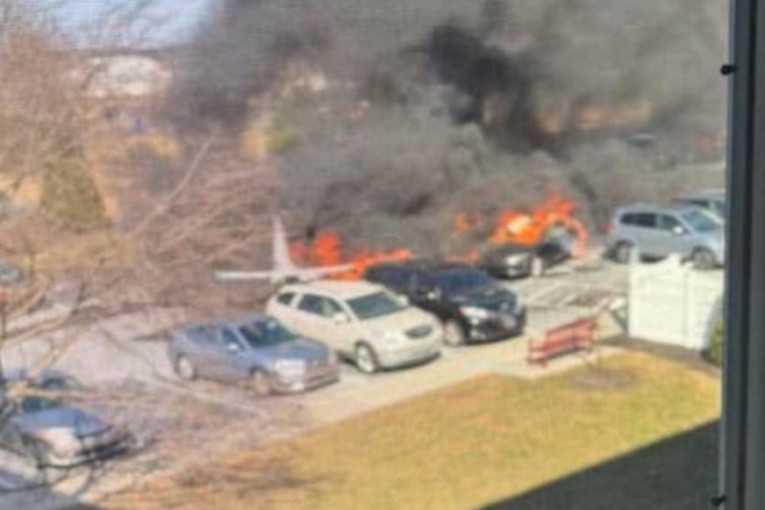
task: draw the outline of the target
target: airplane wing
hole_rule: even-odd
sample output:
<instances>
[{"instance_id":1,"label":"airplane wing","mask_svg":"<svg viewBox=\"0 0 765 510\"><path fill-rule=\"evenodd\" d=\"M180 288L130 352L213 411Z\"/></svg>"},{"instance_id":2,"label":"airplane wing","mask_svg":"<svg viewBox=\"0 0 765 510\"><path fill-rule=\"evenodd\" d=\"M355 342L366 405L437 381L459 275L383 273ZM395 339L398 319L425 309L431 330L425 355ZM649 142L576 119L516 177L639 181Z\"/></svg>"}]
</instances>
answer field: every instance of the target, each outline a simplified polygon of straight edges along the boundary
<instances>
[{"instance_id":1,"label":"airplane wing","mask_svg":"<svg viewBox=\"0 0 765 510\"><path fill-rule=\"evenodd\" d=\"M290 276L294 276L306 278L313 278L333 274L349 271L355 267L353 264L344 264L346 265L325 266L321 267L303 268L297 269L290 274Z\"/></svg>"},{"instance_id":2,"label":"airplane wing","mask_svg":"<svg viewBox=\"0 0 765 510\"><path fill-rule=\"evenodd\" d=\"M269 280L279 277L279 273L272 271L215 271L215 280L226 282L231 281Z\"/></svg>"},{"instance_id":3,"label":"airplane wing","mask_svg":"<svg viewBox=\"0 0 765 510\"><path fill-rule=\"evenodd\" d=\"M303 280L311 279L332 274L348 271L355 267L351 264L308 268L296 268L292 270L282 271L219 271L215 273L215 278L219 281L225 282L262 280L273 281L277 281L292 277Z\"/></svg>"}]
</instances>

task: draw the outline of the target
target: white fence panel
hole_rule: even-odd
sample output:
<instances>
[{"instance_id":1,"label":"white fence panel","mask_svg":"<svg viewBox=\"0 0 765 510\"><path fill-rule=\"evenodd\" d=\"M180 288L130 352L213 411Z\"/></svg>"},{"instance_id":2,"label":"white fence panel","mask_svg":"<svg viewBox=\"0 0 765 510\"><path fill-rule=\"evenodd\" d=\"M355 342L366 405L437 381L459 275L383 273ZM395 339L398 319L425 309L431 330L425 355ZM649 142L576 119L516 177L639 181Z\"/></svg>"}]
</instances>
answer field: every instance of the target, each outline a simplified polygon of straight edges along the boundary
<instances>
[{"instance_id":1,"label":"white fence panel","mask_svg":"<svg viewBox=\"0 0 765 510\"><path fill-rule=\"evenodd\" d=\"M698 350L702 350L707 346L716 321L720 314L723 290L723 278L722 271L696 271L686 264L682 264L678 258L672 257L664 261L653 264L633 263L630 268L629 303L629 332L631 337Z\"/></svg>"}]
</instances>

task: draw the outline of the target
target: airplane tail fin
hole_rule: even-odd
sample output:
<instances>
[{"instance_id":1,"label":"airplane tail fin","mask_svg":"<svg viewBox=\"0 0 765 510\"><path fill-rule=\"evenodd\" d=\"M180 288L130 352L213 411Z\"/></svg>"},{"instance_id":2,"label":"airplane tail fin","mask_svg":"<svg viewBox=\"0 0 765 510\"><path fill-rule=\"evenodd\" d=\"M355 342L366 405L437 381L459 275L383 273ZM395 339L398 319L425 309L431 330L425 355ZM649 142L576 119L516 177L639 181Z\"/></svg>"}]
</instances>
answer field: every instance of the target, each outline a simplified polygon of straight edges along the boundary
<instances>
[{"instance_id":1,"label":"airplane tail fin","mask_svg":"<svg viewBox=\"0 0 765 510\"><path fill-rule=\"evenodd\" d=\"M273 232L273 242L272 247L273 269L265 271L219 271L214 274L218 281L229 282L255 280L265 280L275 284L284 283L290 280L296 281L319 278L328 275L350 270L353 266L349 264L322 267L302 268L297 267L291 258L286 230L279 216L274 214L272 218Z\"/></svg>"},{"instance_id":2,"label":"airplane tail fin","mask_svg":"<svg viewBox=\"0 0 765 510\"><path fill-rule=\"evenodd\" d=\"M278 215L272 215L273 241L272 249L273 267L273 271L279 273L284 274L293 272L297 269L291 258L285 227L281 219Z\"/></svg>"}]
</instances>

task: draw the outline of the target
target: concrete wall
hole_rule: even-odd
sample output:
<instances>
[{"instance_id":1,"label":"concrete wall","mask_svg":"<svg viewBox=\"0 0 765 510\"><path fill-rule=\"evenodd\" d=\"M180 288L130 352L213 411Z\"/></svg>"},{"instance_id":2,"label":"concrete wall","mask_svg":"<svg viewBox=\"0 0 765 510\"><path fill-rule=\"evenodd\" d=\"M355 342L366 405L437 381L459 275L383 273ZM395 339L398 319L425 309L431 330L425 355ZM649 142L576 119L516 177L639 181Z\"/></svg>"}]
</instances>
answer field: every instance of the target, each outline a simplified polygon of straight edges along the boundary
<instances>
[{"instance_id":1,"label":"concrete wall","mask_svg":"<svg viewBox=\"0 0 765 510\"><path fill-rule=\"evenodd\" d=\"M687 264L681 264L679 258L670 258L665 261L653 264L633 263L630 268L628 329L631 337L689 348L696 350L701 350L708 346L715 323L720 316L723 292L723 271L696 271Z\"/></svg>"}]
</instances>

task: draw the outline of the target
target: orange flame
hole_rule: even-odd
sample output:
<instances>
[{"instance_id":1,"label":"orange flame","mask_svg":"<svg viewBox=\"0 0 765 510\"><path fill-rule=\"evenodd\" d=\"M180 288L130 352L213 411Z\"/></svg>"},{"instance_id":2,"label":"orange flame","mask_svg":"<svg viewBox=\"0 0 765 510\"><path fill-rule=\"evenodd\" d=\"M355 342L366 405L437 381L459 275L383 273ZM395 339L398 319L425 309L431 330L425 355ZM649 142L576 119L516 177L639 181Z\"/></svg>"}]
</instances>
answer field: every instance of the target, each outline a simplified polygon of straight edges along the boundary
<instances>
[{"instance_id":1,"label":"orange flame","mask_svg":"<svg viewBox=\"0 0 765 510\"><path fill-rule=\"evenodd\" d=\"M291 256L298 264L324 266L344 265L348 264L352 266L350 270L328 275L329 279L352 280L361 279L369 267L381 263L408 260L413 258L412 252L407 249L398 249L390 251L378 251L363 249L350 254L344 253L340 236L333 232L321 232L311 243L295 243L290 246Z\"/></svg>"},{"instance_id":2,"label":"orange flame","mask_svg":"<svg viewBox=\"0 0 765 510\"><path fill-rule=\"evenodd\" d=\"M588 233L583 224L573 216L578 204L553 189L548 197L528 211L513 209L501 211L495 219L493 228L487 240L490 245L515 244L533 246L540 243L550 228L560 226L573 233L576 239L572 255L577 258L583 256L586 248ZM386 251L362 249L348 254L343 248L342 240L339 234L325 231L320 233L309 243L293 243L290 247L291 258L301 265L319 266L352 265L350 270L327 276L332 279L349 280L361 279L368 268L376 264L409 260L415 256L407 247ZM486 220L482 215L473 213L460 213L455 218L452 226L455 234L464 235L486 224ZM480 251L476 249L466 254L451 257L452 262L475 263L480 259Z\"/></svg>"},{"instance_id":3,"label":"orange flame","mask_svg":"<svg viewBox=\"0 0 765 510\"><path fill-rule=\"evenodd\" d=\"M492 245L515 244L533 246L540 243L550 228L559 226L573 233L576 239L572 255L577 258L583 256L587 245L588 233L582 222L573 217L578 205L571 199L566 197L556 190L551 190L550 195L544 200L527 211L513 209L501 211L497 216L494 223L494 227L487 241ZM464 234L475 228L482 223L483 219L473 214L459 213L455 219L453 226L455 233ZM459 258L468 262L476 260L479 252L475 251Z\"/></svg>"}]
</instances>

